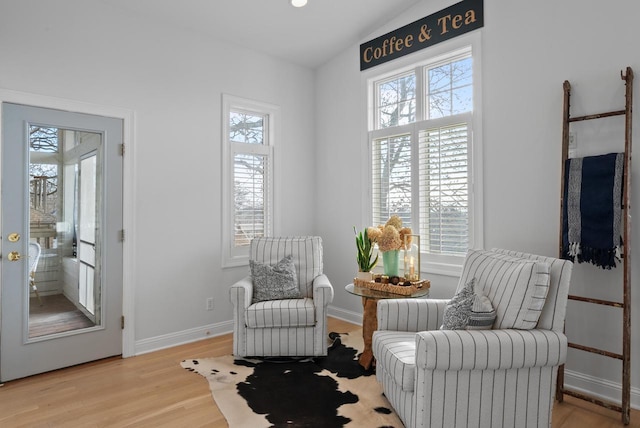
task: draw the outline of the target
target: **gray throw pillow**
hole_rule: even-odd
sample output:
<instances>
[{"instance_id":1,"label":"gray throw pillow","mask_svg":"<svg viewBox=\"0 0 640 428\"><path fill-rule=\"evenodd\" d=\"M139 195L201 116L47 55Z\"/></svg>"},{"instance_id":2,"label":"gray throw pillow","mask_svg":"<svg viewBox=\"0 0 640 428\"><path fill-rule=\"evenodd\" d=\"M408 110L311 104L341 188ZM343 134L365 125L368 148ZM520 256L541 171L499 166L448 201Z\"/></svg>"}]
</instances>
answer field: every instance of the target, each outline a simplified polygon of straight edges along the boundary
<instances>
[{"instance_id":1,"label":"gray throw pillow","mask_svg":"<svg viewBox=\"0 0 640 428\"><path fill-rule=\"evenodd\" d=\"M250 260L250 267L253 284L253 290L252 303L270 300L289 299L300 298L301 294L298 285L295 266L291 255L285 257L273 266Z\"/></svg>"},{"instance_id":2,"label":"gray throw pillow","mask_svg":"<svg viewBox=\"0 0 640 428\"><path fill-rule=\"evenodd\" d=\"M475 292L475 276L450 300L445 309L443 316L442 330L460 330L465 329L469 330L486 329L491 329L496 318L496 312L488 298L482 294Z\"/></svg>"}]
</instances>

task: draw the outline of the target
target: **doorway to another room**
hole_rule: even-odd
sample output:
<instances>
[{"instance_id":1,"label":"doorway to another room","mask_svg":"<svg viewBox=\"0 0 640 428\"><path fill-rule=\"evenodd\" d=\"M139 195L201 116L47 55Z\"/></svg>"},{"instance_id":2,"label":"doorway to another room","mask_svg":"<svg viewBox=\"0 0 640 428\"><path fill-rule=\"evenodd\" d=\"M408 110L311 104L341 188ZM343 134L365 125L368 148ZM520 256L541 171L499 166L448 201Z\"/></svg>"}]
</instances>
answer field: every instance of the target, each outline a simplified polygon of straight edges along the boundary
<instances>
[{"instance_id":1,"label":"doorway to another room","mask_svg":"<svg viewBox=\"0 0 640 428\"><path fill-rule=\"evenodd\" d=\"M2 333L0 337L0 382L123 353L121 328L123 263L122 256L122 145L123 123L120 119L7 103L2 103L2 250L1 301Z\"/></svg>"}]
</instances>

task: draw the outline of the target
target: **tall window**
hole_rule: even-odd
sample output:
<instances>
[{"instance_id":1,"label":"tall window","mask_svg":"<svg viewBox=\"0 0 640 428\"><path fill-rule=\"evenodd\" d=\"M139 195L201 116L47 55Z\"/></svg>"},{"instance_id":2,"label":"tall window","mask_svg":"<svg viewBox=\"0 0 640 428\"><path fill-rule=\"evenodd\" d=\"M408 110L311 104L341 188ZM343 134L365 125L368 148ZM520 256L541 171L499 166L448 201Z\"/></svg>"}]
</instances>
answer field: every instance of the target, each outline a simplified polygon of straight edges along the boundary
<instances>
[{"instance_id":1,"label":"tall window","mask_svg":"<svg viewBox=\"0 0 640 428\"><path fill-rule=\"evenodd\" d=\"M223 95L223 132L224 158L223 165L224 177L223 182L225 197L225 206L223 216L223 235L225 266L232 266L244 263L248 260L248 246L252 238L272 235L273 224L273 146L275 138L274 128L278 109L274 106L230 96Z\"/></svg>"},{"instance_id":2,"label":"tall window","mask_svg":"<svg viewBox=\"0 0 640 428\"><path fill-rule=\"evenodd\" d=\"M479 145L474 145L473 136L475 106L480 104L474 98L474 55L470 46L431 60L369 79L368 84L369 110L371 114L369 122L369 141L371 153L371 210L373 224L383 224L393 214L400 216L404 224L420 234L421 248L429 270L447 272L442 266L460 266L468 248L480 245L477 216L481 215L479 208L478 188L474 188L474 159L479 159Z\"/></svg>"}]
</instances>

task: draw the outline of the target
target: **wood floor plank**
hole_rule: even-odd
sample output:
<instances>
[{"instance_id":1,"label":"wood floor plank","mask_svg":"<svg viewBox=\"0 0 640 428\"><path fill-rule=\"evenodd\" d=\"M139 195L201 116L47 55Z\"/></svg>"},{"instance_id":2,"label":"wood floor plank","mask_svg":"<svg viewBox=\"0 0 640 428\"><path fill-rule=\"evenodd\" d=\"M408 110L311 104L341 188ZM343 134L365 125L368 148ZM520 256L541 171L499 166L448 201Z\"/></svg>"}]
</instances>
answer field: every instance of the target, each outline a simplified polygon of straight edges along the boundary
<instances>
[{"instance_id":1,"label":"wood floor plank","mask_svg":"<svg viewBox=\"0 0 640 428\"><path fill-rule=\"evenodd\" d=\"M90 363L9 382L0 388L0 426L4 428L62 427L66 428L157 427L187 427L191 428L208 427L227 427L225 420L212 398L207 382L200 377L180 367L180 361L189 358L199 358L231 354L233 337L229 334L126 359L114 357ZM555 404L552 428L604 428L623 427L619 414L568 396L563 404ZM359 326L331 317L328 324L331 331L348 332L356 330ZM640 413L633 410L630 428L640 428Z\"/></svg>"}]
</instances>

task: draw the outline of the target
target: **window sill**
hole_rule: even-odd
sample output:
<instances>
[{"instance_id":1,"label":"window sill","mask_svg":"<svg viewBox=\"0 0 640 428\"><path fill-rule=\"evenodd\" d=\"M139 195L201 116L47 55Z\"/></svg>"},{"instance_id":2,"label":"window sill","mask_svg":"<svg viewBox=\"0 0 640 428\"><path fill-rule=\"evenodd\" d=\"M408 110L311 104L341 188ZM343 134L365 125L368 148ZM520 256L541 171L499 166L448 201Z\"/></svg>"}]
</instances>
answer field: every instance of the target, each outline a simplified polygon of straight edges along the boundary
<instances>
[{"instance_id":1,"label":"window sill","mask_svg":"<svg viewBox=\"0 0 640 428\"><path fill-rule=\"evenodd\" d=\"M228 258L224 258L222 261L222 266L221 266L223 269L241 267L250 265L249 264L249 260L248 256L244 256L246 257Z\"/></svg>"},{"instance_id":2,"label":"window sill","mask_svg":"<svg viewBox=\"0 0 640 428\"><path fill-rule=\"evenodd\" d=\"M462 264L434 263L422 263L421 271L427 274L433 274L445 276L455 277L460 278L462 271Z\"/></svg>"}]
</instances>

